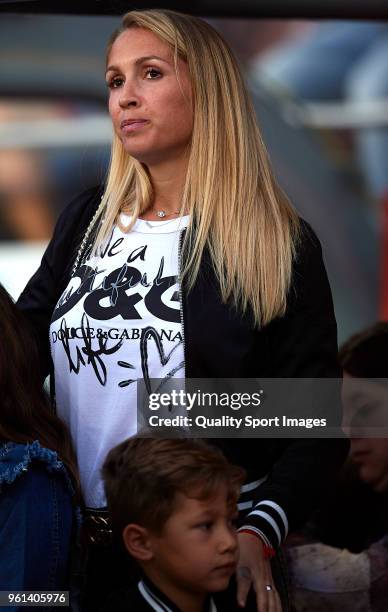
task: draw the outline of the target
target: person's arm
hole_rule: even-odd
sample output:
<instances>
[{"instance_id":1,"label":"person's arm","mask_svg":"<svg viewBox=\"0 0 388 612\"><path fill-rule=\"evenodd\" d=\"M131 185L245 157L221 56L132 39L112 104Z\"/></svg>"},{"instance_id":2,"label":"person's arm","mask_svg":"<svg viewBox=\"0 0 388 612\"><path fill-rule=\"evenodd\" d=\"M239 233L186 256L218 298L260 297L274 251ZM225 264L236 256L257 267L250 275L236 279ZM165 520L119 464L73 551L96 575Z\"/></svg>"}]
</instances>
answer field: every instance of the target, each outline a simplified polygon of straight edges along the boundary
<instances>
[{"instance_id":1,"label":"person's arm","mask_svg":"<svg viewBox=\"0 0 388 612\"><path fill-rule=\"evenodd\" d=\"M306 439L273 440L278 457L266 481L257 489L252 510L246 515L240 528L239 538L241 553L239 563L248 567L257 596L257 609L264 612L277 609L271 598L271 592L266 592L266 582L269 578L269 561L264 559L265 554L276 550L284 541L288 533L306 521L318 504L329 484L345 459L349 448L349 442L343 438L333 439ZM337 330L330 288L323 262L320 243L308 225L302 221L302 238L294 268L286 315L270 323L266 331L269 345L272 378L339 378L341 374L337 359ZM339 427L341 423L341 406L339 393L330 399L330 425ZM238 577L240 599L244 603L251 582ZM324 405L324 396L318 399Z\"/></svg>"},{"instance_id":2,"label":"person's arm","mask_svg":"<svg viewBox=\"0 0 388 612\"><path fill-rule=\"evenodd\" d=\"M22 311L29 321L36 336L41 362L41 371L44 379L50 373L50 361L49 330L52 313L59 298L66 285L77 250L83 234L100 200L101 188L92 188L81 194L68 205L58 219L53 236L44 254L39 268L30 280L17 301L18 308Z\"/></svg>"},{"instance_id":3,"label":"person's arm","mask_svg":"<svg viewBox=\"0 0 388 612\"><path fill-rule=\"evenodd\" d=\"M273 377L280 378L340 379L342 375L337 360L337 330L331 293L323 261L320 243L306 222L302 222L302 239L294 271L288 307L285 316L272 322L268 331ZM252 511L246 516L242 529L251 528L263 537L264 542L275 548L283 542L288 533L305 522L320 502L334 476L346 458L349 448L348 439L343 438L323 438L289 439L273 441L281 450L279 459L273 467L266 482L258 488ZM325 384L323 380L321 395L317 399L317 413L311 416L328 416L328 424L340 428L342 416L339 384L337 389ZM326 398L329 405L325 406Z\"/></svg>"},{"instance_id":4,"label":"person's arm","mask_svg":"<svg viewBox=\"0 0 388 612\"><path fill-rule=\"evenodd\" d=\"M35 463L24 468L20 465L21 472L12 483L3 482L0 495L0 549L1 553L0 572L0 590L36 590L40 591L51 590L69 590L69 557L73 524L73 513L70 490L61 472L49 472L46 465ZM15 611L15 607L5 609Z\"/></svg>"}]
</instances>

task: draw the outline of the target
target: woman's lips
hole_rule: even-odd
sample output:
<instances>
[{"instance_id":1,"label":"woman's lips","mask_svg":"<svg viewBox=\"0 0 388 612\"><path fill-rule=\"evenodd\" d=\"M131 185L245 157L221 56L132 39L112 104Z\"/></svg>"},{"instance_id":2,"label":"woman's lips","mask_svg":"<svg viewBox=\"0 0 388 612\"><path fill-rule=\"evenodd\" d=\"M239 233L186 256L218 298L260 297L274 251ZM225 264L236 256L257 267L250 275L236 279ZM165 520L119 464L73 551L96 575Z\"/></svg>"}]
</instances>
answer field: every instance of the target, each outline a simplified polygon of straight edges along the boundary
<instances>
[{"instance_id":1,"label":"woman's lips","mask_svg":"<svg viewBox=\"0 0 388 612\"><path fill-rule=\"evenodd\" d=\"M121 131L125 133L132 132L142 128L149 123L148 122L147 120L137 120L139 121L123 122L122 121L121 127Z\"/></svg>"}]
</instances>

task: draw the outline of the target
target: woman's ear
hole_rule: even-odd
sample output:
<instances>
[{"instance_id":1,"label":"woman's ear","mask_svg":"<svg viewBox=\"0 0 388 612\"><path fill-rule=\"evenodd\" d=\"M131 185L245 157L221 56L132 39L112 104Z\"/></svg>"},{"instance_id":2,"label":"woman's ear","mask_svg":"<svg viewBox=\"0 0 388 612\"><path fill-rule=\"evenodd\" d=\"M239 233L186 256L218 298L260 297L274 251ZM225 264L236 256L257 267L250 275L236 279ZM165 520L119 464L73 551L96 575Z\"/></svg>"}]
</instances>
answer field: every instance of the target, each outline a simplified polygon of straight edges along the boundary
<instances>
[{"instance_id":1,"label":"woman's ear","mask_svg":"<svg viewBox=\"0 0 388 612\"><path fill-rule=\"evenodd\" d=\"M128 524L124 529L122 535L125 547L132 557L139 561L148 561L152 559L153 553L148 530L147 529L136 524Z\"/></svg>"}]
</instances>

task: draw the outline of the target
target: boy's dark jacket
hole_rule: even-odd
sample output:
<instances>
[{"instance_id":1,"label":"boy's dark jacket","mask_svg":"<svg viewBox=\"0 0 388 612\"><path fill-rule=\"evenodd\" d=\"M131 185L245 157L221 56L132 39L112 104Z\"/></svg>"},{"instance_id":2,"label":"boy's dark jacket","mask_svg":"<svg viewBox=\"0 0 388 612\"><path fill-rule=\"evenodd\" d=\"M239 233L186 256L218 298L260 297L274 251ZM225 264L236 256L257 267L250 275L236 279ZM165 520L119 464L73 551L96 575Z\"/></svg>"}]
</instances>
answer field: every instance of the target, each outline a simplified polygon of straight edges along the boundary
<instances>
[{"instance_id":1,"label":"boy's dark jacket","mask_svg":"<svg viewBox=\"0 0 388 612\"><path fill-rule=\"evenodd\" d=\"M144 612L149 612L155 610L166 612L183 612L175 604L145 576L138 582L134 583L127 587L113 592L98 612ZM216 593L209 597L205 603L204 608L204 612L240 612L242 609L237 603L235 578L233 578L230 583L228 589L222 592ZM244 612L256 612L257 608L253 591L252 589L248 596L246 604L244 608Z\"/></svg>"},{"instance_id":2,"label":"boy's dark jacket","mask_svg":"<svg viewBox=\"0 0 388 612\"><path fill-rule=\"evenodd\" d=\"M262 329L254 329L252 314L248 309L243 317L229 304L222 303L208 253L205 252L197 280L188 298L183 281L182 293L184 326L185 377L190 378L333 378L341 376L337 360L337 331L330 288L322 259L322 253L319 241L307 223L302 221L303 236L294 266L292 283L285 315L274 320ZM257 480L269 473L267 480L253 491L254 504L268 500L272 503L259 507L267 516L251 515L244 524L255 525L274 547L278 545L278 539L268 516L274 518L283 539L286 534L285 521L292 531L307 519L319 502L347 454L349 445L346 439L283 439L219 439L213 441L221 447L230 460L244 466L248 473L248 482ZM37 333L44 377L52 370L49 343L49 326L54 307L65 288L81 241L101 199L102 187L88 190L72 201L59 218L53 237L43 257L40 268L31 279L18 300L18 305L30 320ZM278 505L285 511L286 521L279 520ZM335 412L340 423L340 401Z\"/></svg>"}]
</instances>

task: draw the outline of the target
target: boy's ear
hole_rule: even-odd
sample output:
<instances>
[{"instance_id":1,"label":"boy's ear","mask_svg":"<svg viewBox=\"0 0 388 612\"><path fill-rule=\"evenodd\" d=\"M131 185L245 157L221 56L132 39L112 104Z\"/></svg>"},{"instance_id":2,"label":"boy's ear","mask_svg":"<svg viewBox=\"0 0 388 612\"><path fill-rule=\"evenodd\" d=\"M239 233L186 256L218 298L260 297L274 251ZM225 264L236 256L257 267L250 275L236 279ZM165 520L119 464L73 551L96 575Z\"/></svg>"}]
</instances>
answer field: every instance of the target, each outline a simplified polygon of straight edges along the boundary
<instances>
[{"instance_id":1,"label":"boy's ear","mask_svg":"<svg viewBox=\"0 0 388 612\"><path fill-rule=\"evenodd\" d=\"M139 561L147 561L152 559L153 553L148 530L145 528L137 524L128 524L124 529L122 535L125 547L132 557Z\"/></svg>"}]
</instances>

